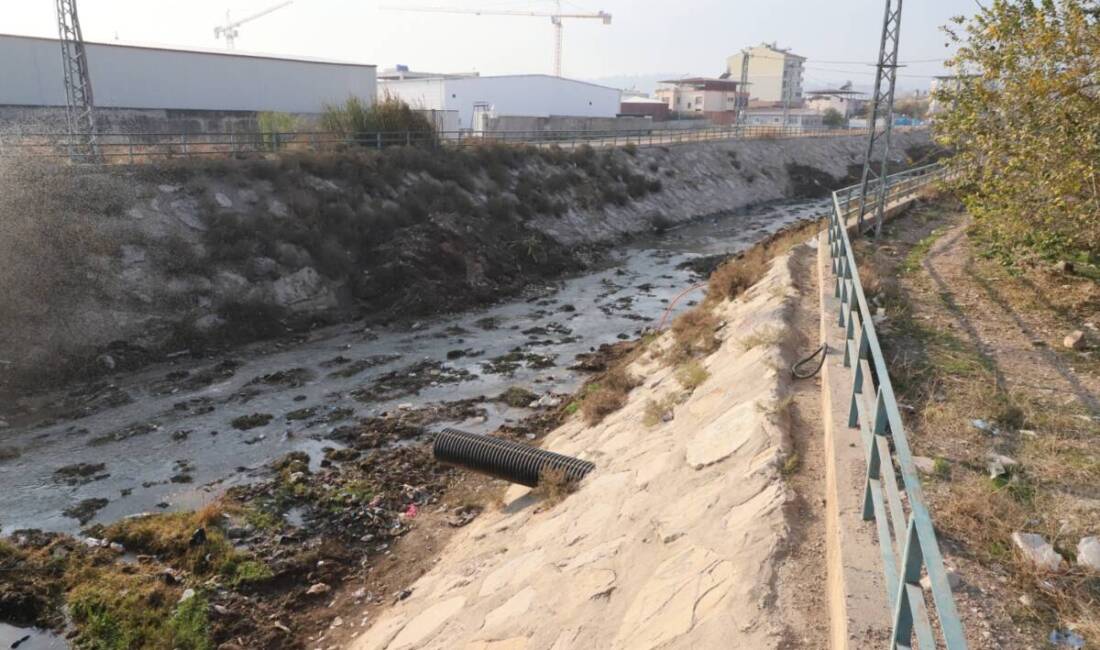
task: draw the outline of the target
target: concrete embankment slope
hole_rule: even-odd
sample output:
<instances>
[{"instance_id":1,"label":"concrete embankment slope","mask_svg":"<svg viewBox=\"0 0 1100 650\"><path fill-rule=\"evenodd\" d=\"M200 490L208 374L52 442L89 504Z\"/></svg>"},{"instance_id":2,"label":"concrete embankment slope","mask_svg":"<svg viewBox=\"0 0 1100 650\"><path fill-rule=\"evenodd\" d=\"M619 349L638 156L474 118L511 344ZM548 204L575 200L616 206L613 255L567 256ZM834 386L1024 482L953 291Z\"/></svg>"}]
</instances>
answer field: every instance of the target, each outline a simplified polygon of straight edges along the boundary
<instances>
[{"instance_id":1,"label":"concrete embankment slope","mask_svg":"<svg viewBox=\"0 0 1100 650\"><path fill-rule=\"evenodd\" d=\"M261 160L212 160L101 169L59 167L12 159L0 165L0 291L5 309L0 311L0 359L8 362L0 387L63 383L74 375L92 376L164 359L166 354L202 351L362 317L378 320L423 317L489 303L593 265L609 245L633 235L778 199L821 197L858 173L863 137L837 137L717 141L659 147L560 150L490 146L467 149L398 148L331 155L290 155ZM897 164L914 164L931 147L927 131L905 131L895 137Z\"/></svg>"},{"instance_id":2,"label":"concrete embankment slope","mask_svg":"<svg viewBox=\"0 0 1100 650\"><path fill-rule=\"evenodd\" d=\"M710 377L674 410L674 419L648 428L643 422L646 403L683 392L674 370L657 358L670 337L664 334L629 369L645 382L632 392L625 407L591 428L576 417L546 438L545 448L588 459L598 465L576 492L554 506L538 500L524 487L512 486L500 510L482 515L443 549L438 564L411 586L412 594L384 614L350 647L360 650L416 648L510 648L519 649L780 647L784 617L776 611L777 563L789 531L783 505L791 498L779 469L787 443L787 423L782 406L788 387L780 333L789 326L795 296L790 255L776 259L763 280L735 301L718 305L720 348L702 362Z\"/></svg>"}]
</instances>

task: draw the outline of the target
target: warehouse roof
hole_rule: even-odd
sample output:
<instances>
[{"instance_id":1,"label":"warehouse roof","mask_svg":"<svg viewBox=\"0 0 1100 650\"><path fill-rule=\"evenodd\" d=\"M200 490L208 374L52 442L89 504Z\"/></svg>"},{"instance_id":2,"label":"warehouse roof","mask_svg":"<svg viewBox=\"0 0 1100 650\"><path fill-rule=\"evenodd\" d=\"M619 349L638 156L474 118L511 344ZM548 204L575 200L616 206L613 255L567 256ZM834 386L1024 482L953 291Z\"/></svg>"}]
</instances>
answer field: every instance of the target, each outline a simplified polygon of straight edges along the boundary
<instances>
[{"instance_id":1,"label":"warehouse roof","mask_svg":"<svg viewBox=\"0 0 1100 650\"><path fill-rule=\"evenodd\" d=\"M85 40L85 44L105 47L157 51L163 51L176 53L214 55L243 58L253 58L269 60L311 63L333 65L366 67L377 68L374 64L301 56L296 56L202 48L187 48L163 45L137 44L127 44L112 42L101 42ZM0 33L0 38L23 39L59 43L58 39L43 37Z\"/></svg>"},{"instance_id":2,"label":"warehouse roof","mask_svg":"<svg viewBox=\"0 0 1100 650\"><path fill-rule=\"evenodd\" d=\"M445 80L449 81L456 80L460 81L471 80L488 80L518 78L545 78L586 85L603 89L621 91L619 88L612 87L581 80L539 73L530 73L526 74L484 75L475 76L442 74L436 77L423 77L399 79L379 79L387 84L425 81L429 80Z\"/></svg>"}]
</instances>

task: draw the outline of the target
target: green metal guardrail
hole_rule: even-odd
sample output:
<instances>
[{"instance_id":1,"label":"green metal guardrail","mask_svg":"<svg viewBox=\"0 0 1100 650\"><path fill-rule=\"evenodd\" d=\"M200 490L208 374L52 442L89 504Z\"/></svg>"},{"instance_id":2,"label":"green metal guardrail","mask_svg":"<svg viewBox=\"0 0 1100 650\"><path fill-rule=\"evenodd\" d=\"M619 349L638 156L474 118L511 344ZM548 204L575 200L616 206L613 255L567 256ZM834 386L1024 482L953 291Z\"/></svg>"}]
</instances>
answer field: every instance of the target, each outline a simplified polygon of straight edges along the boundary
<instances>
[{"instance_id":1,"label":"green metal guardrail","mask_svg":"<svg viewBox=\"0 0 1100 650\"><path fill-rule=\"evenodd\" d=\"M676 129L545 131L518 131L475 133L467 131L419 132L380 132L349 136L328 132L154 133L101 133L96 136L97 162L109 164L132 164L158 160L182 158L223 158L283 151L334 151L353 146L376 149L398 146L438 146L461 147L500 143L571 149L586 145L596 147L616 147L630 145L641 147L720 140L816 137L843 137L866 134L866 129L803 129L796 127L746 125L705 128ZM73 158L73 140L65 133L28 133L0 133L0 156L25 156L55 158Z\"/></svg>"},{"instance_id":2,"label":"green metal guardrail","mask_svg":"<svg viewBox=\"0 0 1100 650\"><path fill-rule=\"evenodd\" d=\"M911 648L914 635L920 648L937 648L941 642L950 650L965 650L966 641L941 556L930 514L927 508L870 309L861 282L848 230L854 226L856 233L863 232L863 214L874 213L874 205L859 206L859 185L834 192L828 231L832 269L836 278L835 293L841 304L837 324L845 330L844 367L851 369L852 387L849 427L860 429L866 460L863 519L875 522L882 559L887 593L893 615L890 648ZM898 203L945 177L945 170L937 164L888 176L885 204ZM921 584L922 572L930 581L930 597L940 634L933 628Z\"/></svg>"}]
</instances>

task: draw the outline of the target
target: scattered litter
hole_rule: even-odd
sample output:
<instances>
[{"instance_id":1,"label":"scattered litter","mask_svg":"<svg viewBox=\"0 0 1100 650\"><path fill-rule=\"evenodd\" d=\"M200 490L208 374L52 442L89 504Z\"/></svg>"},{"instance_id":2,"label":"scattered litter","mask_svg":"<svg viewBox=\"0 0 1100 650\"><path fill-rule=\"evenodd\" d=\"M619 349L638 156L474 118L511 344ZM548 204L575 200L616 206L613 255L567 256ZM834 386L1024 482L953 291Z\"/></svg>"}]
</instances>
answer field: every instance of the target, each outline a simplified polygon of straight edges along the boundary
<instances>
[{"instance_id":1,"label":"scattered litter","mask_svg":"<svg viewBox=\"0 0 1100 650\"><path fill-rule=\"evenodd\" d=\"M1013 542L1025 557L1037 568L1048 571L1057 571L1062 567L1063 557L1040 535L1031 533L1013 532L1012 537Z\"/></svg>"},{"instance_id":2,"label":"scattered litter","mask_svg":"<svg viewBox=\"0 0 1100 650\"><path fill-rule=\"evenodd\" d=\"M419 514L419 509L415 503L409 504L404 513L404 517L410 519L414 518Z\"/></svg>"},{"instance_id":3,"label":"scattered litter","mask_svg":"<svg viewBox=\"0 0 1100 650\"><path fill-rule=\"evenodd\" d=\"M987 455L988 462L987 469L989 473L989 478L993 479L1010 474L1014 467L1018 465L1017 461L1009 457L993 453Z\"/></svg>"},{"instance_id":4,"label":"scattered litter","mask_svg":"<svg viewBox=\"0 0 1100 650\"><path fill-rule=\"evenodd\" d=\"M1084 648L1085 644L1085 640L1079 635L1072 631L1065 631L1053 630L1048 637L1049 642L1056 647L1061 647L1079 649Z\"/></svg>"},{"instance_id":5,"label":"scattered litter","mask_svg":"<svg viewBox=\"0 0 1100 650\"><path fill-rule=\"evenodd\" d=\"M1000 432L996 426L989 422L983 419L975 419L971 421L971 425L975 428L985 433L992 435L998 435Z\"/></svg>"},{"instance_id":6,"label":"scattered litter","mask_svg":"<svg viewBox=\"0 0 1100 650\"><path fill-rule=\"evenodd\" d=\"M1100 573L1100 537L1092 536L1081 538L1078 544L1077 549L1077 561L1078 565Z\"/></svg>"}]
</instances>

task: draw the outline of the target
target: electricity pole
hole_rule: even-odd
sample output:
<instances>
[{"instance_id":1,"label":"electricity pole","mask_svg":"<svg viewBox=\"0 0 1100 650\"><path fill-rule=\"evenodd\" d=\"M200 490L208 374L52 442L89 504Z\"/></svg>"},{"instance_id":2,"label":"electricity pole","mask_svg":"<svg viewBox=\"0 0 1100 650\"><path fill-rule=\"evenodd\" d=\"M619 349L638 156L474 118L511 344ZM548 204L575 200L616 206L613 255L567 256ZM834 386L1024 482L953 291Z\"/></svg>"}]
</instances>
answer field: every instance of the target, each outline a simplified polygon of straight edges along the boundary
<instances>
[{"instance_id":1,"label":"electricity pole","mask_svg":"<svg viewBox=\"0 0 1100 650\"><path fill-rule=\"evenodd\" d=\"M66 112L69 137L69 157L75 161L93 162L98 159L93 95L85 46L77 13L76 0L56 0L56 9L63 62L63 72L66 95Z\"/></svg>"},{"instance_id":2,"label":"electricity pole","mask_svg":"<svg viewBox=\"0 0 1100 650\"><path fill-rule=\"evenodd\" d=\"M861 181L857 233L863 234L863 222L867 209L868 194L874 193L874 229L876 238L880 235L884 215L889 154L893 123L893 110L898 64L898 52L903 0L885 0L885 11L876 76L869 120L869 134ZM881 158L878 162L877 183L874 188L870 188L871 178L875 173L875 159L876 149L881 149ZM884 129L880 132L877 125L879 117L886 119Z\"/></svg>"},{"instance_id":3,"label":"electricity pole","mask_svg":"<svg viewBox=\"0 0 1100 650\"><path fill-rule=\"evenodd\" d=\"M740 82L738 88L739 94L737 102L738 107L737 124L743 125L747 118L747 110L750 97L748 89L749 85L750 50L746 48L742 50L742 55L740 77Z\"/></svg>"}]
</instances>

